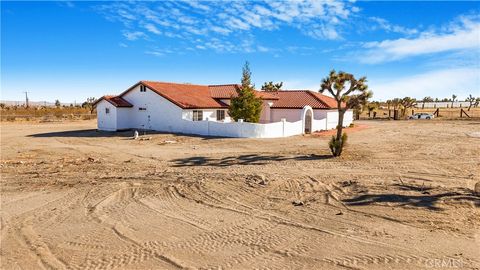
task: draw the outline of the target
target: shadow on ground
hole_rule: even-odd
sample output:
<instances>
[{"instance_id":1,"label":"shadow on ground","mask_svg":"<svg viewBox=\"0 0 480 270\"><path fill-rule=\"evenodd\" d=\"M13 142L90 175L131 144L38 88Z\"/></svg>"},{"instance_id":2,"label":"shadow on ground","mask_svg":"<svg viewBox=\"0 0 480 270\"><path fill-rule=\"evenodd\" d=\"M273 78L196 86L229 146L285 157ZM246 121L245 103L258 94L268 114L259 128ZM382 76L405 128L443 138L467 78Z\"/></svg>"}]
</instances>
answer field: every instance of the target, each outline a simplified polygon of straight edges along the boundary
<instances>
[{"instance_id":1,"label":"shadow on ground","mask_svg":"<svg viewBox=\"0 0 480 270\"><path fill-rule=\"evenodd\" d=\"M368 194L362 195L348 199L342 200L347 206L358 206L376 204L386 204L395 203L399 206L406 206L424 208L437 211L442 210L437 204L446 200L451 201L471 201L476 207L480 207L480 197L476 196L472 190L466 189L462 189L461 192L448 192L430 195L428 191L426 191L431 189L422 189L418 187L401 185L400 189L404 190L417 191L422 192L422 195L412 195L390 194Z\"/></svg>"},{"instance_id":2,"label":"shadow on ground","mask_svg":"<svg viewBox=\"0 0 480 270\"><path fill-rule=\"evenodd\" d=\"M176 167L195 166L215 166L220 167L236 165L263 165L269 162L275 161L298 160L296 161L320 160L334 158L330 155L308 155L292 156L270 155L265 155L251 154L249 155L231 156L218 159L200 156L194 157L184 158L171 160L171 162L176 163L172 166Z\"/></svg>"},{"instance_id":3,"label":"shadow on ground","mask_svg":"<svg viewBox=\"0 0 480 270\"><path fill-rule=\"evenodd\" d=\"M67 131L53 132L33 134L26 136L29 137L38 137L42 138L53 137L80 137L78 138L85 137L132 137L133 135L133 131L110 132L104 131L99 131L95 129L86 129L82 130L77 130Z\"/></svg>"},{"instance_id":4,"label":"shadow on ground","mask_svg":"<svg viewBox=\"0 0 480 270\"><path fill-rule=\"evenodd\" d=\"M27 137L36 137L40 138L57 137L66 137L89 138L93 138L112 137L116 137L133 138L134 130L116 131L100 131L96 129L85 129L83 130L76 130L55 132L41 133L28 135ZM148 131L144 132L140 130L138 130L140 136L158 135L160 134L177 136L190 137L200 138L204 140L215 139L220 139L225 137L202 136L198 135L186 134L180 134L164 132L152 131Z\"/></svg>"}]
</instances>

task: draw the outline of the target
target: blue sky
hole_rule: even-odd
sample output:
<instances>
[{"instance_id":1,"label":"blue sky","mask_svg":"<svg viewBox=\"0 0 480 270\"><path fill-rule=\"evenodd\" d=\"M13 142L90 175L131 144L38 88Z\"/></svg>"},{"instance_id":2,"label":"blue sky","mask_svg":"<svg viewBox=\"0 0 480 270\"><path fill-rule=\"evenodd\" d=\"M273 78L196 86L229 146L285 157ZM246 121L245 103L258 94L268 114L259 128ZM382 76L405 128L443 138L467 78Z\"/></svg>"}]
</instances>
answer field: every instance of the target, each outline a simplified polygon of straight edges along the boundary
<instances>
[{"instance_id":1,"label":"blue sky","mask_svg":"<svg viewBox=\"0 0 480 270\"><path fill-rule=\"evenodd\" d=\"M88 97L119 93L140 80L151 80L205 84L236 83L240 81L241 69L245 61L249 61L256 86L260 87L265 81L283 81L285 89L305 89L318 90L321 79L332 69L343 70L358 76L367 76L375 100L409 96L420 98L427 96L443 98L455 94L463 99L469 94L480 96L480 2L349 2L333 1L266 1L244 2L211 1L117 2L110 1L94 2L73 1L49 2L1 2L1 100L22 100L24 91L29 91L30 99L38 101L58 99L63 102L83 101Z\"/></svg>"}]
</instances>

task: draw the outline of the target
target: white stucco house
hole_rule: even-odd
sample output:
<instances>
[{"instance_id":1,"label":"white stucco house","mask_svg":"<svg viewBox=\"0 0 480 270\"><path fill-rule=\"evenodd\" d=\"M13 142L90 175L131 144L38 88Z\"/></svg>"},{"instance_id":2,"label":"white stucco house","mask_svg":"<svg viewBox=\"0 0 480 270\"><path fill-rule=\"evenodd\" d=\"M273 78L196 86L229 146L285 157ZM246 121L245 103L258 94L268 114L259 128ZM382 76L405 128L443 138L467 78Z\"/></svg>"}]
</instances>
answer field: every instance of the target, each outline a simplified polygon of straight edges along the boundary
<instances>
[{"instance_id":1,"label":"white stucco house","mask_svg":"<svg viewBox=\"0 0 480 270\"><path fill-rule=\"evenodd\" d=\"M117 96L104 96L95 102L97 113L98 129L105 131L115 131L129 129L143 129L175 133L194 134L210 136L266 138L282 137L308 133L336 128L338 119L338 115L336 102L333 98L308 90L285 90L273 92L256 91L256 95L262 99L263 104L260 123L235 122L228 116L228 108L231 98L237 95L237 90L241 86L236 84L218 85L200 85L145 81L140 81ZM353 111L347 111L345 115L344 126L350 125L353 120Z\"/></svg>"}]
</instances>

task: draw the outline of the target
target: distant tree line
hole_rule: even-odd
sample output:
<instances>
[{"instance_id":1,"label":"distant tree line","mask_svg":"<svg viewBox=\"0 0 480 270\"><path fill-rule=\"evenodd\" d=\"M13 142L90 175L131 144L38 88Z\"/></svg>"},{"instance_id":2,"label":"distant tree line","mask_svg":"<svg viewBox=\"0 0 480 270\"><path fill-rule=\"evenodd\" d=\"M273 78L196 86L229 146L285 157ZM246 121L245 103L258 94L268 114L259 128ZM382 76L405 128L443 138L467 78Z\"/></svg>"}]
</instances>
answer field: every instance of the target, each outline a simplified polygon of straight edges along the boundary
<instances>
[{"instance_id":1,"label":"distant tree line","mask_svg":"<svg viewBox=\"0 0 480 270\"><path fill-rule=\"evenodd\" d=\"M60 109L65 108L79 108L88 109L91 115L93 113L95 109L93 105L96 100L97 99L93 97L89 97L86 101L81 104L75 104L71 103L68 105L62 105L60 101L61 100L56 99L54 103L54 106L47 106L45 101L44 105L26 107L25 105L9 105L5 103L0 103L0 109L3 110L20 110L18 109L27 110L42 110L54 108Z\"/></svg>"}]
</instances>

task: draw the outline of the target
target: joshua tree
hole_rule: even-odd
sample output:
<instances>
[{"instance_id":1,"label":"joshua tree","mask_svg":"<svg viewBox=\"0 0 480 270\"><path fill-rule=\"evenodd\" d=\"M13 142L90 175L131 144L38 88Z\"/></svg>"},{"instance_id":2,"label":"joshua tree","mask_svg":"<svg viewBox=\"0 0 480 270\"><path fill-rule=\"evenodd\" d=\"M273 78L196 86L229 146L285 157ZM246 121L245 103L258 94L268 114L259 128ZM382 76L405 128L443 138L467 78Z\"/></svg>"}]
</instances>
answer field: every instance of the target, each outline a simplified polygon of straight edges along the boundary
<instances>
[{"instance_id":1,"label":"joshua tree","mask_svg":"<svg viewBox=\"0 0 480 270\"><path fill-rule=\"evenodd\" d=\"M451 102L452 100L451 104L451 108L453 108L454 104L454 102L457 97L455 94L452 94L452 97Z\"/></svg>"},{"instance_id":2,"label":"joshua tree","mask_svg":"<svg viewBox=\"0 0 480 270\"><path fill-rule=\"evenodd\" d=\"M268 83L266 82L264 83L261 89L264 91L270 92L274 92L279 91L283 84L283 82L278 83L274 83L271 81L269 82Z\"/></svg>"},{"instance_id":3,"label":"joshua tree","mask_svg":"<svg viewBox=\"0 0 480 270\"><path fill-rule=\"evenodd\" d=\"M61 105L60 101L58 99L56 100L55 101L55 105L56 107L60 107Z\"/></svg>"},{"instance_id":4,"label":"joshua tree","mask_svg":"<svg viewBox=\"0 0 480 270\"><path fill-rule=\"evenodd\" d=\"M249 64L250 63L246 62L243 68L243 72L241 81L242 85L237 91L237 97L232 97L229 109L229 115L235 120L242 119L247 122L257 123L259 120L262 108L262 100L255 95L254 87L251 82L251 73L249 68Z\"/></svg>"},{"instance_id":5,"label":"joshua tree","mask_svg":"<svg viewBox=\"0 0 480 270\"><path fill-rule=\"evenodd\" d=\"M368 114L369 118L371 117L371 113L377 109L379 108L379 102L370 102L366 105L367 111L368 109Z\"/></svg>"},{"instance_id":6,"label":"joshua tree","mask_svg":"<svg viewBox=\"0 0 480 270\"><path fill-rule=\"evenodd\" d=\"M366 104L367 100L372 96L372 92L368 90L367 81L366 77L362 77L358 80L351 74L340 71L338 74L335 70L332 70L328 77L324 78L320 88L320 92L328 91L337 102L338 116L337 135L333 136L329 143L329 146L333 156L340 156L341 154L347 138L346 134L342 134L343 128L343 121L345 112L349 109L361 107Z\"/></svg>"},{"instance_id":7,"label":"joshua tree","mask_svg":"<svg viewBox=\"0 0 480 270\"><path fill-rule=\"evenodd\" d=\"M473 97L471 94L470 94L468 98L465 100L470 103L469 104L468 111L470 111L471 107L473 106L477 107L480 102L480 97L478 98Z\"/></svg>"},{"instance_id":8,"label":"joshua tree","mask_svg":"<svg viewBox=\"0 0 480 270\"><path fill-rule=\"evenodd\" d=\"M401 99L400 104L401 104L403 108L402 112L402 116L404 116L407 109L410 108L414 107L417 104L416 99L408 97L404 97L406 98Z\"/></svg>"},{"instance_id":9,"label":"joshua tree","mask_svg":"<svg viewBox=\"0 0 480 270\"><path fill-rule=\"evenodd\" d=\"M391 100L391 104L393 105L394 110L396 110L400 107L402 103L402 99L398 98L393 98L395 99Z\"/></svg>"},{"instance_id":10,"label":"joshua tree","mask_svg":"<svg viewBox=\"0 0 480 270\"><path fill-rule=\"evenodd\" d=\"M95 108L93 105L96 99L93 97L88 97L86 101L82 103L82 107L84 108L88 108L89 109L91 114L93 114L93 112Z\"/></svg>"}]
</instances>

